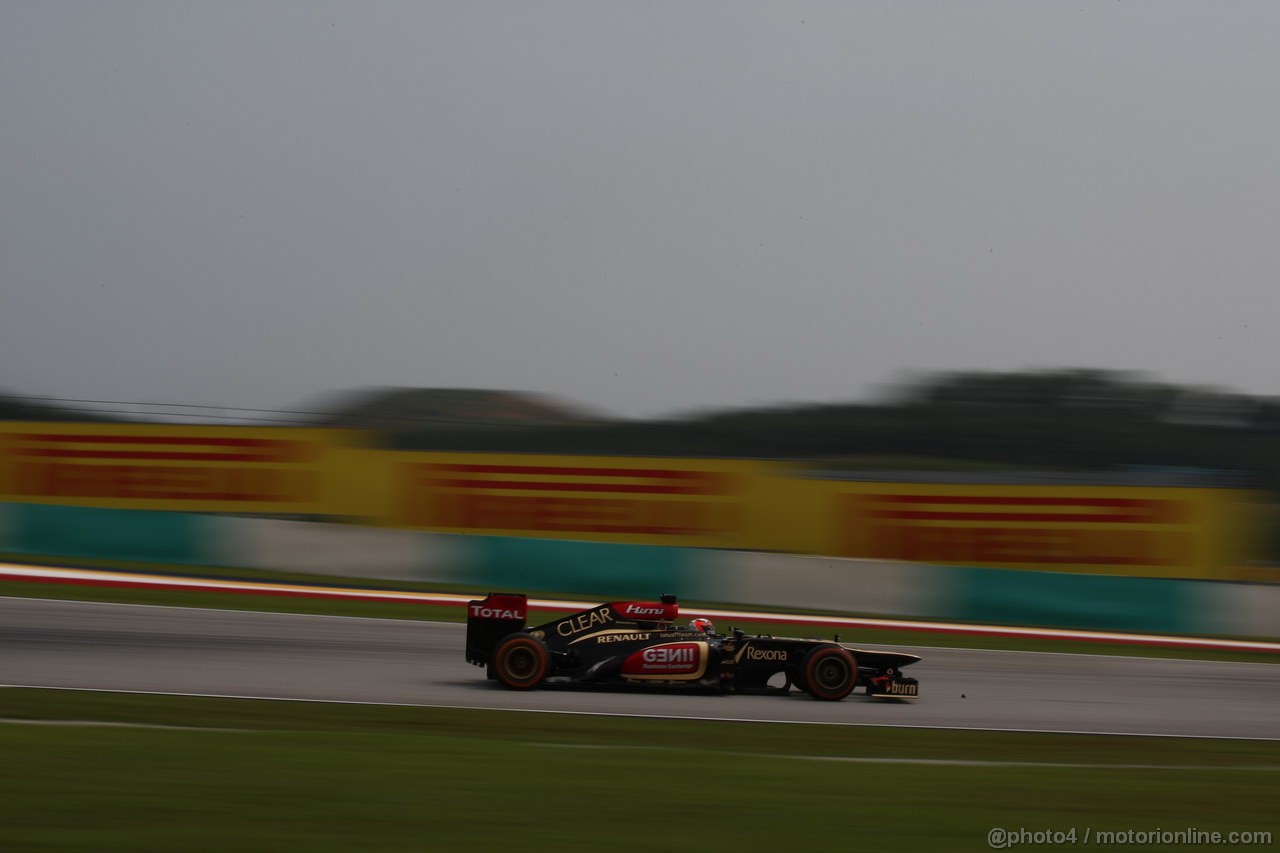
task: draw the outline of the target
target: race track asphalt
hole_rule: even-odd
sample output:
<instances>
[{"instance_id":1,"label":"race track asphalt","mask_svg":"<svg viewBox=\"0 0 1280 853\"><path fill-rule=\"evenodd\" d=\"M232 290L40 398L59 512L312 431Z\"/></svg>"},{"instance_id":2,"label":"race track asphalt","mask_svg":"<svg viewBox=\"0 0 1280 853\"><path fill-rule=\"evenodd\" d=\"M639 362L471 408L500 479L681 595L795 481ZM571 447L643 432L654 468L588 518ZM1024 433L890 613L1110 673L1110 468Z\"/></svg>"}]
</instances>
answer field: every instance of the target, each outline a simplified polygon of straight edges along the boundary
<instances>
[{"instance_id":1,"label":"race track asphalt","mask_svg":"<svg viewBox=\"0 0 1280 853\"><path fill-rule=\"evenodd\" d=\"M1280 665L1129 657L901 647L924 658L908 672L921 681L921 699L912 702L872 700L857 694L839 703L817 702L795 691L787 696L753 696L547 688L528 692L504 691L462 659L463 624L351 618L9 598L0 598L0 685L481 708L788 722L1280 739Z\"/></svg>"}]
</instances>

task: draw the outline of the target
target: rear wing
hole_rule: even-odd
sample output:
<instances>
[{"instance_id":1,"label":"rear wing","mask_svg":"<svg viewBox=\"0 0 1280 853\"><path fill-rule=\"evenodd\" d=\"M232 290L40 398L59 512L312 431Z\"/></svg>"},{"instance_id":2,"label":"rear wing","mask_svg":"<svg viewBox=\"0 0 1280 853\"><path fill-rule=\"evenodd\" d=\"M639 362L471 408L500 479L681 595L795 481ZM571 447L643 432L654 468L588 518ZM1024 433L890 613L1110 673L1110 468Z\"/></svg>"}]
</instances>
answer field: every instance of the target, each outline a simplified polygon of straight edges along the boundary
<instances>
[{"instance_id":1,"label":"rear wing","mask_svg":"<svg viewBox=\"0 0 1280 853\"><path fill-rule=\"evenodd\" d=\"M525 627L528 613L527 596L523 594L489 592L485 599L468 601L466 645L466 661L478 666L488 666L493 647L504 637L521 630Z\"/></svg>"}]
</instances>

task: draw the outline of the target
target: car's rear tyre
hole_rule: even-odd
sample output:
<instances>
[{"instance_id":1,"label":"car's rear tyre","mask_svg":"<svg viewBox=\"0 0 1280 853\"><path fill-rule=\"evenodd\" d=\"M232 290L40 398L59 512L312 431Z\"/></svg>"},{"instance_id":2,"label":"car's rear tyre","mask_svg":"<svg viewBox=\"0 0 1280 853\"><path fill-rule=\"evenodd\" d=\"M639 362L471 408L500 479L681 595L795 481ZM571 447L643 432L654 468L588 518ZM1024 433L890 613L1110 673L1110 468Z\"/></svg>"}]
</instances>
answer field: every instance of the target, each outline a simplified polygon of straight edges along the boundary
<instances>
[{"instance_id":1,"label":"car's rear tyre","mask_svg":"<svg viewBox=\"0 0 1280 853\"><path fill-rule=\"evenodd\" d=\"M538 685L546 676L549 663L549 653L542 642L526 633L516 633L503 638L494 648L491 665L494 676L506 687L519 690L528 690Z\"/></svg>"},{"instance_id":2,"label":"car's rear tyre","mask_svg":"<svg viewBox=\"0 0 1280 853\"><path fill-rule=\"evenodd\" d=\"M813 698L826 701L840 701L851 693L857 681L858 668L853 655L840 646L829 645L818 647L808 652L802 662L800 686Z\"/></svg>"}]
</instances>

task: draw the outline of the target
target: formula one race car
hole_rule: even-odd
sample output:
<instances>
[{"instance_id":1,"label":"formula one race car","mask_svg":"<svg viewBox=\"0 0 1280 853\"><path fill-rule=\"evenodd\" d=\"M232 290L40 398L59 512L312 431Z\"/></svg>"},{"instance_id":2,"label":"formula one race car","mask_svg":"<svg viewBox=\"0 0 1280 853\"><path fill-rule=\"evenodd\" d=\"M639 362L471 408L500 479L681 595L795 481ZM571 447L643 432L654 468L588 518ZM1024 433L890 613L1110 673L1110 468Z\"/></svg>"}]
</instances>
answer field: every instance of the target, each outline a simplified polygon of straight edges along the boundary
<instances>
[{"instance_id":1,"label":"formula one race car","mask_svg":"<svg viewBox=\"0 0 1280 853\"><path fill-rule=\"evenodd\" d=\"M677 627L678 606L675 595L662 595L660 603L622 602L602 604L533 628L526 628L527 598L524 594L490 593L485 599L469 601L465 655L470 664L487 667L489 677L512 689L527 690L544 683L714 688L727 691L787 693L793 685L819 700L839 701L861 685L871 697L913 698L918 695L918 681L900 676L901 668L920 660L912 654L858 650L834 640L800 639L746 634L736 629L727 635L716 633L708 619L695 619L689 626Z\"/></svg>"}]
</instances>

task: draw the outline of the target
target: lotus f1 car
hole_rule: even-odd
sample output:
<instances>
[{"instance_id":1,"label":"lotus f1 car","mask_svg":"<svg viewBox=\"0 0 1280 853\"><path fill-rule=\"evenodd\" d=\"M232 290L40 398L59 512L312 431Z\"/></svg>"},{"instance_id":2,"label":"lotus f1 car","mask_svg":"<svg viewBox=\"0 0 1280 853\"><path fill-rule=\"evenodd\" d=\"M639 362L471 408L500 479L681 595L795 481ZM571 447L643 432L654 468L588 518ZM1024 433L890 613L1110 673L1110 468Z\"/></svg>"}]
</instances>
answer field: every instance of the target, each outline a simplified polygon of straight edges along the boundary
<instances>
[{"instance_id":1,"label":"lotus f1 car","mask_svg":"<svg viewBox=\"0 0 1280 853\"><path fill-rule=\"evenodd\" d=\"M524 594L490 593L486 598L469 602L465 655L469 663L487 668L488 677L511 689L526 690L545 684L626 685L644 687L701 687L735 692L784 693L796 686L818 700L839 701L861 685L870 697L911 698L918 696L918 681L900 676L901 668L920 660L917 656L904 653L859 650L834 640L800 639L748 634L736 629L728 635L716 633L707 619L697 619L688 627L675 625L679 610L675 595L663 595L659 603L621 602L602 604L532 628L527 627L527 598Z\"/></svg>"}]
</instances>

